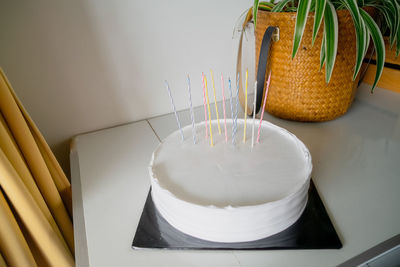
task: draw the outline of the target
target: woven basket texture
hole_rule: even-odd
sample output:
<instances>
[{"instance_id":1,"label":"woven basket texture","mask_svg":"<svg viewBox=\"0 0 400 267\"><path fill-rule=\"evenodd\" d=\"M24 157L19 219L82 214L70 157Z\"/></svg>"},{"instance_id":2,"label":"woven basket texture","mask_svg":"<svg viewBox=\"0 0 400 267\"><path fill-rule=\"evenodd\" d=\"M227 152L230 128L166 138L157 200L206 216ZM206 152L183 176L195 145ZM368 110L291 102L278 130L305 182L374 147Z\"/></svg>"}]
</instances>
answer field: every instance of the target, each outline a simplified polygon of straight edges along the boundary
<instances>
[{"instance_id":1,"label":"woven basket texture","mask_svg":"<svg viewBox=\"0 0 400 267\"><path fill-rule=\"evenodd\" d=\"M267 72L271 71L271 81L265 110L278 117L291 120L304 121L325 121L334 119L346 113L354 98L357 87L359 76L353 82L352 78L354 70L356 50L356 42L354 26L350 13L346 10L337 10L339 30L337 56L330 82L327 84L325 80L325 66L320 71L320 53L323 30L323 23L321 26L313 47L312 44L312 35L314 16L310 12L299 49L294 59L291 58L296 16L296 12L281 12L275 13L259 10L258 15L256 31L256 70L258 66L258 57L264 32L268 26L278 26L280 31L280 39L272 44Z\"/></svg>"}]
</instances>

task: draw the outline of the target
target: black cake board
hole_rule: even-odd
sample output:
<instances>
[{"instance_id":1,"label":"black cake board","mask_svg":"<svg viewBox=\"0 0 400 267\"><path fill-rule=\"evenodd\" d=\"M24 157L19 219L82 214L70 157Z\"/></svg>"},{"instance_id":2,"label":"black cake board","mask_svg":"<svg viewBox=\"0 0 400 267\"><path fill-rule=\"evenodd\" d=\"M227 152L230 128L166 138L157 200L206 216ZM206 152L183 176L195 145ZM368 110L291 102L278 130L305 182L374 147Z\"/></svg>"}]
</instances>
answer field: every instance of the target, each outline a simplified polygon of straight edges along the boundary
<instances>
[{"instance_id":1,"label":"black cake board","mask_svg":"<svg viewBox=\"0 0 400 267\"><path fill-rule=\"evenodd\" d=\"M226 243L206 241L186 234L176 229L167 222L157 210L151 198L151 189L150 189L132 244L132 249L141 249L145 248L158 249L169 249L173 250L182 249L207 250L259 250L294 249L340 249L342 244L334 228L316 189L311 180L308 196L308 202L302 215L293 225L281 232L266 238L248 242Z\"/></svg>"}]
</instances>

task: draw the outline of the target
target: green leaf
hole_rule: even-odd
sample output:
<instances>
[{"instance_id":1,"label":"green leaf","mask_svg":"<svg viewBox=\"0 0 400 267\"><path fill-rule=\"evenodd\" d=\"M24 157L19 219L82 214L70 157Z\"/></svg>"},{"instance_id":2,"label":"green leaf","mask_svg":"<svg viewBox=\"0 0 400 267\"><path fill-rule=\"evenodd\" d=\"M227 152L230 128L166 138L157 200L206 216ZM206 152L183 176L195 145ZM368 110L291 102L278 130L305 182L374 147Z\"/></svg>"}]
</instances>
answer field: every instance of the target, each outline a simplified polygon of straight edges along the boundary
<instances>
[{"instance_id":1,"label":"green leaf","mask_svg":"<svg viewBox=\"0 0 400 267\"><path fill-rule=\"evenodd\" d=\"M352 17L355 28L356 38L356 59L355 68L353 76L353 81L357 77L358 73L360 70L362 64L366 49L366 36L365 38L366 32L364 22L361 17L360 13L360 9L358 8L356 0L342 0L344 5L345 5L346 9L348 9Z\"/></svg>"},{"instance_id":2,"label":"green leaf","mask_svg":"<svg viewBox=\"0 0 400 267\"><path fill-rule=\"evenodd\" d=\"M369 4L365 5L368 6L376 8L382 15L384 19L386 24L383 26L387 26L388 27L391 32L393 28L392 23L393 18L392 17L390 14L390 12L391 12L387 6L374 4ZM383 29L382 32L384 32Z\"/></svg>"},{"instance_id":3,"label":"green leaf","mask_svg":"<svg viewBox=\"0 0 400 267\"><path fill-rule=\"evenodd\" d=\"M385 54L385 47L384 40L379 28L371 16L365 11L361 9L360 12L362 18L365 22L365 24L372 38L376 52L376 68L377 66L376 74L374 82L372 86L371 93L374 89L382 74L383 68L384 68Z\"/></svg>"},{"instance_id":4,"label":"green leaf","mask_svg":"<svg viewBox=\"0 0 400 267\"><path fill-rule=\"evenodd\" d=\"M337 10L341 10L346 9L346 6L342 3L339 4L339 2L336 6L335 4L335 9Z\"/></svg>"},{"instance_id":5,"label":"green leaf","mask_svg":"<svg viewBox=\"0 0 400 267\"><path fill-rule=\"evenodd\" d=\"M325 62L325 33L323 33L322 44L321 42L320 58L320 70L322 70L322 68Z\"/></svg>"},{"instance_id":6,"label":"green leaf","mask_svg":"<svg viewBox=\"0 0 400 267\"><path fill-rule=\"evenodd\" d=\"M368 28L365 24L364 22L365 32L367 33L365 34L366 46L365 53L363 58L365 58L366 55L370 44L370 33Z\"/></svg>"},{"instance_id":7,"label":"green leaf","mask_svg":"<svg viewBox=\"0 0 400 267\"><path fill-rule=\"evenodd\" d=\"M396 40L396 36L400 26L400 9L399 5L396 0L388 0L383 2L383 3L387 10L388 16L390 17L390 21L392 22L390 26L390 37L389 35L390 43L391 48L394 44Z\"/></svg>"},{"instance_id":8,"label":"green leaf","mask_svg":"<svg viewBox=\"0 0 400 267\"><path fill-rule=\"evenodd\" d=\"M255 29L257 24L256 23L258 10L259 4L259 0L254 0L253 7L253 17L254 23L254 27Z\"/></svg>"},{"instance_id":9,"label":"green leaf","mask_svg":"<svg viewBox=\"0 0 400 267\"><path fill-rule=\"evenodd\" d=\"M314 24L313 28L312 45L314 44L315 40L321 24L325 10L326 4L326 0L315 0L316 4L315 11Z\"/></svg>"},{"instance_id":10,"label":"green leaf","mask_svg":"<svg viewBox=\"0 0 400 267\"><path fill-rule=\"evenodd\" d=\"M396 44L396 57L398 57L400 53L400 26L398 26L395 38ZM400 17L398 18L399 20L400 22Z\"/></svg>"},{"instance_id":11,"label":"green leaf","mask_svg":"<svg viewBox=\"0 0 400 267\"><path fill-rule=\"evenodd\" d=\"M338 21L336 11L333 5L327 0L325 15L324 16L324 26L325 48L325 56L326 82L329 83L332 73L336 57L337 52L338 38Z\"/></svg>"},{"instance_id":12,"label":"green leaf","mask_svg":"<svg viewBox=\"0 0 400 267\"><path fill-rule=\"evenodd\" d=\"M301 41L304 31L309 11L311 2L311 0L299 0L298 8L297 12L295 28L294 35L293 48L292 53L292 57L293 59L297 52L300 45Z\"/></svg>"},{"instance_id":13,"label":"green leaf","mask_svg":"<svg viewBox=\"0 0 400 267\"><path fill-rule=\"evenodd\" d=\"M310 12L315 12L316 4L316 0L312 0L311 3L310 8Z\"/></svg>"},{"instance_id":14,"label":"green leaf","mask_svg":"<svg viewBox=\"0 0 400 267\"><path fill-rule=\"evenodd\" d=\"M272 8L271 12L281 12L283 9L291 0L283 0L279 2L274 6L276 7Z\"/></svg>"},{"instance_id":15,"label":"green leaf","mask_svg":"<svg viewBox=\"0 0 400 267\"><path fill-rule=\"evenodd\" d=\"M400 29L397 33L396 40L396 57L398 57L400 53Z\"/></svg>"},{"instance_id":16,"label":"green leaf","mask_svg":"<svg viewBox=\"0 0 400 267\"><path fill-rule=\"evenodd\" d=\"M358 6L356 0L343 0L343 3L349 11L352 17L355 24L360 25L361 23L361 17Z\"/></svg>"},{"instance_id":17,"label":"green leaf","mask_svg":"<svg viewBox=\"0 0 400 267\"><path fill-rule=\"evenodd\" d=\"M263 6L259 5L259 10L270 11L271 11L272 8L268 6Z\"/></svg>"},{"instance_id":18,"label":"green leaf","mask_svg":"<svg viewBox=\"0 0 400 267\"><path fill-rule=\"evenodd\" d=\"M399 45L399 41L400 23L400 5L397 0L393 0L395 7L395 19L393 25L394 23L393 39L396 40L397 44L396 47L397 47L396 51L398 56Z\"/></svg>"},{"instance_id":19,"label":"green leaf","mask_svg":"<svg viewBox=\"0 0 400 267\"><path fill-rule=\"evenodd\" d=\"M263 7L262 6L273 8L275 5L275 4L268 2L262 1L264 2L259 2L259 7Z\"/></svg>"}]
</instances>

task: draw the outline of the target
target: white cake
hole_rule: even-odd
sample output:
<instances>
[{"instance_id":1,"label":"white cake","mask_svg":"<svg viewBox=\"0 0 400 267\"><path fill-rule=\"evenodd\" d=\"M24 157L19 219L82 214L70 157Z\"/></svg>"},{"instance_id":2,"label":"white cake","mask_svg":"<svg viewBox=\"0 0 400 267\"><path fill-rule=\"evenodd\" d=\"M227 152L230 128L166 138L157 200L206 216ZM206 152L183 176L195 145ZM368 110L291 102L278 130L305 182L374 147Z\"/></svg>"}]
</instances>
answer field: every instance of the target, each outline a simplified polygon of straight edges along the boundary
<instances>
[{"instance_id":1,"label":"white cake","mask_svg":"<svg viewBox=\"0 0 400 267\"><path fill-rule=\"evenodd\" d=\"M149 169L152 189L152 199L158 211L172 226L189 235L205 240L219 242L238 242L251 241L264 238L282 231L292 225L301 215L306 205L310 178L312 169L311 156L304 144L291 133L273 124L263 121L261 131L260 142L251 149L251 118L247 122L246 143L242 142L244 121L239 119L235 147L231 142L232 120L227 121L229 141L225 143L224 128L221 120L222 134L218 134L217 121L212 121L214 142L214 147L209 146L210 139L205 139L205 127L203 122L196 125L197 143L193 144L191 125L183 128L185 138L182 143L179 131L174 132L163 141L153 153ZM256 126L257 135L258 120Z\"/></svg>"}]
</instances>

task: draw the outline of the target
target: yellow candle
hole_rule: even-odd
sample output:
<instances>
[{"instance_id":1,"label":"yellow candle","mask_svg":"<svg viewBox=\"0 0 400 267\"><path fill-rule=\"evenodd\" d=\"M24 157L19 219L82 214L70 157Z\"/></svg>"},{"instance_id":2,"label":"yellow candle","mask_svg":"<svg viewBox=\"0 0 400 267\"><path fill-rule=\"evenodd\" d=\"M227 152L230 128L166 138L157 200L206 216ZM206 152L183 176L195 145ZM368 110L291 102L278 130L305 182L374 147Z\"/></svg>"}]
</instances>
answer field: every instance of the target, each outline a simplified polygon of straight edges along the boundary
<instances>
[{"instance_id":1,"label":"yellow candle","mask_svg":"<svg viewBox=\"0 0 400 267\"><path fill-rule=\"evenodd\" d=\"M207 80L205 75L204 77L205 87L206 91L206 95L208 111L209 122L209 126L210 136L211 146L214 146L213 141L212 129L211 124L211 116L209 100L207 84Z\"/></svg>"},{"instance_id":2,"label":"yellow candle","mask_svg":"<svg viewBox=\"0 0 400 267\"><path fill-rule=\"evenodd\" d=\"M247 92L248 84L248 71L246 68L245 88L245 98L244 115L244 128L243 143L245 143L246 139L246 132L247 116L247 96L248 90Z\"/></svg>"},{"instance_id":3,"label":"yellow candle","mask_svg":"<svg viewBox=\"0 0 400 267\"><path fill-rule=\"evenodd\" d=\"M219 134L221 134L220 122L219 121L219 116L217 104L216 97L216 92L214 82L212 69L211 71L210 69L212 82L214 96L214 100L216 113L218 128Z\"/></svg>"}]
</instances>

